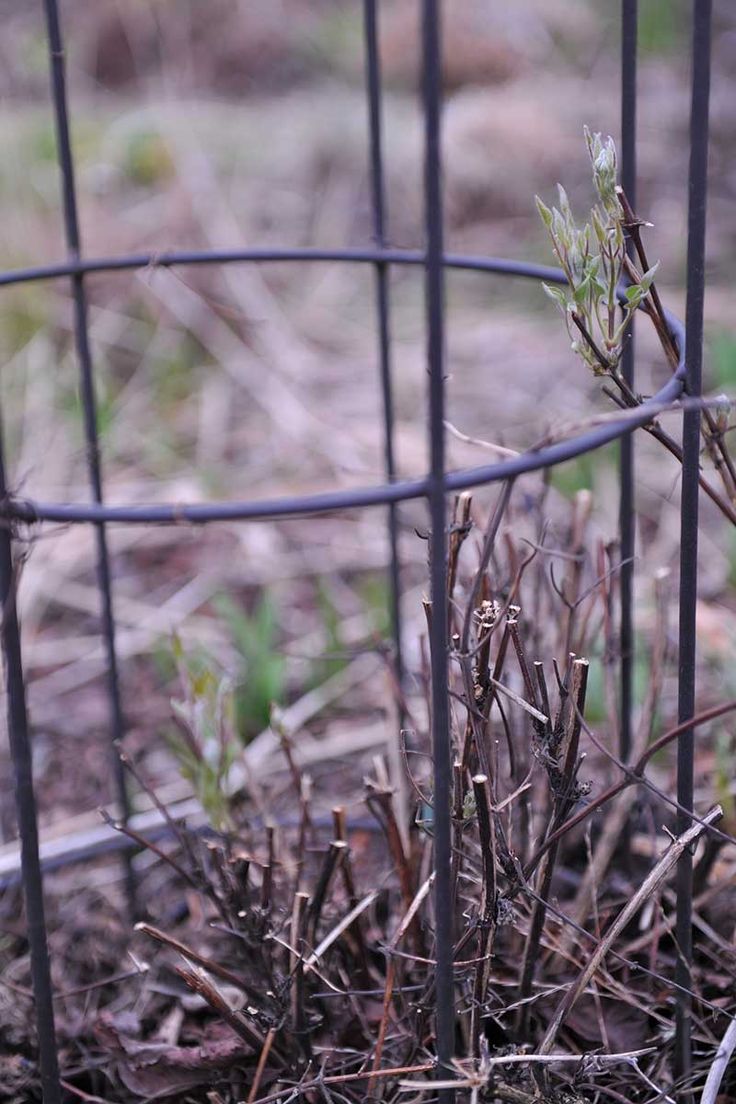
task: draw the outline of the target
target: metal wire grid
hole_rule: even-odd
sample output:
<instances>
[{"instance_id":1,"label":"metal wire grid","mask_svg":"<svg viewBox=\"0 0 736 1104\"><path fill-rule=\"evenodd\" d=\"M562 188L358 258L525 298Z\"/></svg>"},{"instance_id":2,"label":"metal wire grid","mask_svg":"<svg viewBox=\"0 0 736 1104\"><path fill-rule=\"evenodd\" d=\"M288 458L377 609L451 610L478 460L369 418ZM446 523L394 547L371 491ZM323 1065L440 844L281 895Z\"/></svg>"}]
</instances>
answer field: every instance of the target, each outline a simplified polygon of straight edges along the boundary
<instances>
[{"instance_id":1,"label":"metal wire grid","mask_svg":"<svg viewBox=\"0 0 736 1104\"><path fill-rule=\"evenodd\" d=\"M0 286L63 278L70 279L92 502L84 505L21 500L8 487L0 444L0 597L3 613L0 635L5 665L10 743L14 772L43 1099L48 1104L61 1101L31 756L13 562L13 536L17 526L52 521L95 526L102 631L107 656L112 769L123 816L130 808L117 750L125 728L119 682L106 524L200 523L313 514L384 504L388 509L390 609L397 667L401 672L401 633L397 510L400 502L423 497L431 515L430 572L433 617L431 630L432 732L434 755L437 985L436 1008L437 1057L440 1073L449 1071L454 1049L453 944L452 915L442 905L450 896L450 742L448 700L447 606L444 600L446 557L446 499L448 492L502 481L567 460L620 439L621 612L621 759L629 754L633 661L632 591L634 539L634 457L632 431L649 420L656 404L667 404L684 394L697 399L701 391L711 15L712 0L693 0L693 54L688 219L687 328L671 317L667 319L681 353L679 368L659 393L632 415L510 461L447 473L444 442L444 271L448 267L564 283L561 270L500 259L444 254L442 217L440 0L422 0L423 106L425 134L424 198L426 243L424 251L392 250L387 243L382 128L382 96L377 24L379 0L363 0L373 247L359 250L250 249L202 252L183 251L86 259L82 257L64 66L64 46L57 0L44 0L67 249L67 262L0 273ZM86 274L152 266L278 262L366 263L374 267L379 369L383 400L385 484L347 492L338 491L268 500L186 505L106 506L97 432L94 369L87 326ZM389 282L390 266L408 264L424 267L429 400L430 471L421 479L397 479L394 449ZM679 721L687 723L694 715L700 413L695 404L684 411L680 574ZM686 850L679 862L677 880L677 939L682 952L677 964L677 1073L690 1072L692 858ZM636 180L636 90L637 0L621 0L622 182L633 203ZM679 831L689 827L693 800L693 728L683 730L678 746ZM628 383L634 382L633 339L627 346L622 370ZM452 1089L439 1093L447 1104L455 1098ZM130 867L128 892L135 892Z\"/></svg>"}]
</instances>

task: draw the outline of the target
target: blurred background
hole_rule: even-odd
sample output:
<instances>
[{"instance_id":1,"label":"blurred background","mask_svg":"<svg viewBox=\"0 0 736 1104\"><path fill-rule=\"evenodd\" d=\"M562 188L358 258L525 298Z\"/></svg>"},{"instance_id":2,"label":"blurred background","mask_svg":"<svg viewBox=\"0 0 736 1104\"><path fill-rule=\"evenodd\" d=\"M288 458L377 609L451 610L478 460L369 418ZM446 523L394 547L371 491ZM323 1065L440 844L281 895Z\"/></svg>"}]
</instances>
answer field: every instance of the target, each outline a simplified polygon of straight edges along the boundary
<instances>
[{"instance_id":1,"label":"blurred background","mask_svg":"<svg viewBox=\"0 0 736 1104\"><path fill-rule=\"evenodd\" d=\"M366 246L372 240L361 3L350 0L64 0L62 11L83 248L88 257L187 248ZM282 264L139 270L87 278L106 496L111 503L254 498L370 484L383 480L381 414L372 270L366 266ZM385 524L382 510L304 521L219 525L204 530L110 528L119 647L130 742L154 782L171 778L169 699L175 680L171 632L256 689L262 709L272 697L286 702L386 631ZM563 182L582 221L594 198L582 125L620 138L618 6L603 0L515 0L514 4L447 0L444 24L444 179L447 250L554 263L534 206L534 193L554 202L556 181ZM20 598L42 821L54 825L109 798L106 703L92 533L88 528L46 526L29 534ZM573 355L559 316L536 283L449 271L447 278L448 418L461 434L518 450L610 406ZM12 486L19 495L81 502L89 499L69 285L63 280L2 289L0 307L3 420ZM0 265L9 269L64 260L63 226L42 5L0 0ZM646 240L665 305L684 315L689 87L688 5L682 0L646 0L640 5L639 214L653 225ZM716 0L706 315L706 387L736 391L736 219L736 8ZM419 8L418 0L382 0L380 7L389 244L402 249L422 246L422 120L418 102ZM391 272L391 324L399 473L419 475L426 469L423 286L419 269ZM643 440L638 475L640 586L644 594L656 569L676 563L678 471L663 452ZM735 642L726 615L733 606L736 546L703 504L703 655L722 667ZM616 534L616 447L564 466L552 473L552 514L582 487L594 490L595 526L606 539ZM409 505L401 510L406 615L413 637L426 558L424 507ZM668 371L652 335L639 325L637 373L643 393L660 387ZM483 463L489 452L450 433L449 464ZM7 841L14 835L10 774L4 749L2 830ZM373 690L351 706L377 712Z\"/></svg>"}]
</instances>

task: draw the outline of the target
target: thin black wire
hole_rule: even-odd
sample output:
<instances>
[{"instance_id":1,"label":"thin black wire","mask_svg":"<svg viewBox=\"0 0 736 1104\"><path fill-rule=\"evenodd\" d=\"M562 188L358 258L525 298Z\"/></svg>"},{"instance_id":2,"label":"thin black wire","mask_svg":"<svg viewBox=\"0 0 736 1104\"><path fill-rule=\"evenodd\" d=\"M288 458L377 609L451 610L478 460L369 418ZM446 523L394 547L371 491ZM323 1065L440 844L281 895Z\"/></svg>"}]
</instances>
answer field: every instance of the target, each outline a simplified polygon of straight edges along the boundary
<instances>
[{"instance_id":1,"label":"thin black wire","mask_svg":"<svg viewBox=\"0 0 736 1104\"><path fill-rule=\"evenodd\" d=\"M306 495L219 503L142 505L138 506L80 505L49 503L13 497L0 504L0 516L29 524L44 521L67 523L99 522L135 524L202 524L216 522L313 515L415 499L429 495L432 481L427 477L416 479L345 491L322 492ZM616 440L651 420L653 411L676 401L682 394L682 375L679 369L657 394L623 417L597 427L569 440L522 454L509 460L448 473L445 477L445 490L456 491L512 478L564 462Z\"/></svg>"},{"instance_id":2,"label":"thin black wire","mask_svg":"<svg viewBox=\"0 0 736 1104\"><path fill-rule=\"evenodd\" d=\"M70 138L65 73L65 55L57 0L44 0L49 50L53 106L56 130L58 157L61 174L66 243L72 262L80 259L81 247L73 156ZM112 745L111 750L113 777L123 822L128 820L130 810L126 776L118 751L125 729L121 698L115 632L109 555L104 519L95 522L98 584L101 603L102 631L106 651ZM76 351L79 364L88 471L94 503L101 506L103 502L102 476L97 426L97 415L92 357L87 320L87 302L82 271L71 274ZM132 866L126 856L126 884L129 907L135 912L135 886Z\"/></svg>"},{"instance_id":3,"label":"thin black wire","mask_svg":"<svg viewBox=\"0 0 736 1104\"><path fill-rule=\"evenodd\" d=\"M13 498L0 506L0 515L27 523L47 520L64 523L109 522L131 524L201 524L210 522L311 515L349 508L373 506L419 498L428 493L428 481L423 478L352 491L319 493L310 495L209 504L183 504L126 506L68 505ZM65 277L69 274L217 263L339 262L352 263L426 265L427 257L424 251L376 249L350 250L286 249L203 251L133 254L115 258L73 259L61 264L26 269L0 274L0 286ZM455 491L509 478L563 462L604 445L645 424L649 417L644 403L638 413L565 442L524 454L512 460L447 474L446 489ZM443 267L564 284L567 278L560 268L500 258L444 254ZM673 378L649 401L663 406L678 399L683 390L685 330L680 320L665 310L666 321L681 355Z\"/></svg>"},{"instance_id":4,"label":"thin black wire","mask_svg":"<svg viewBox=\"0 0 736 1104\"><path fill-rule=\"evenodd\" d=\"M116 272L138 269L168 268L175 266L219 265L233 263L291 263L296 262L416 265L425 265L426 257L424 251L389 248L353 248L345 249L289 248L280 247L206 251L180 250L128 254L115 257L70 258L60 263L10 270L0 274L0 287L51 279L57 279L77 274ZM444 259L446 267L557 282L566 282L558 268L510 259L462 254L447 254Z\"/></svg>"},{"instance_id":5,"label":"thin black wire","mask_svg":"<svg viewBox=\"0 0 736 1104\"><path fill-rule=\"evenodd\" d=\"M447 565L445 435L443 218L440 143L442 73L438 0L424 0L422 26L423 79L422 90L425 130L424 188L427 261L425 271L429 404L430 470L427 491L431 523L430 566L431 620L430 624L432 735L434 801L435 930L436 934L436 1028L438 1076L443 1079L452 1074L451 1061L454 1055L455 1013L453 962L453 935L451 861L451 777L448 682L448 606L446 598ZM439 1090L441 1104L452 1104L456 1097L453 1089Z\"/></svg>"},{"instance_id":6,"label":"thin black wire","mask_svg":"<svg viewBox=\"0 0 736 1104\"><path fill-rule=\"evenodd\" d=\"M622 437L620 444L620 579L621 620L620 625L620 702L621 706L619 751L622 761L629 761L631 746L632 697L634 659L633 600L634 560L635 551L634 436ZM636 125L638 0L622 0L621 93L621 182L630 204L636 211ZM634 329L633 319L625 335L622 362L622 375L630 389L634 390ZM627 250L631 256L632 246L628 241Z\"/></svg>"},{"instance_id":7,"label":"thin black wire","mask_svg":"<svg viewBox=\"0 0 736 1104\"><path fill-rule=\"evenodd\" d=\"M381 72L378 42L378 20L376 0L364 0L364 32L366 56L366 87L369 116L369 136L370 170L374 243L381 249L386 248L386 204L383 159ZM396 478L396 468L394 442L394 411L390 333L389 270L386 262L381 260L375 263L375 284L381 388L382 392L385 470L387 482L392 483ZM389 609L394 649L394 660L396 676L400 686L403 682L402 630L400 596L399 523L397 503L391 502L387 508L387 515L390 560L389 567Z\"/></svg>"},{"instance_id":8,"label":"thin black wire","mask_svg":"<svg viewBox=\"0 0 736 1104\"><path fill-rule=\"evenodd\" d=\"M8 732L15 779L15 793L21 848L21 865L39 1052L39 1066L45 1104L60 1104L61 1098L43 892L43 886L39 852L37 812L33 784L32 761L16 600L16 579L13 568L12 532L8 523L0 526L0 600L2 612L1 637L7 695ZM2 441L0 437L0 500L7 494Z\"/></svg>"},{"instance_id":9,"label":"thin black wire","mask_svg":"<svg viewBox=\"0 0 736 1104\"><path fill-rule=\"evenodd\" d=\"M702 392L702 360L709 103L710 88L711 0L693 0L693 47L688 200L688 225L685 384L688 395L698 398ZM681 723L693 717L695 709L696 615L701 413L696 409L687 409L683 416L683 471L682 475L678 681L678 718ZM691 853L685 851L677 864L677 941L681 951L677 964L676 979L683 988L691 987L693 863ZM676 1021L676 1075L684 1080L690 1077L692 1069L691 999L680 991L677 998ZM678 740L677 777L677 800L685 810L692 810L694 782L694 732L690 728ZM679 812L677 823L678 834L684 832L692 822L686 812ZM682 1100L692 1099L690 1092L683 1092Z\"/></svg>"}]
</instances>

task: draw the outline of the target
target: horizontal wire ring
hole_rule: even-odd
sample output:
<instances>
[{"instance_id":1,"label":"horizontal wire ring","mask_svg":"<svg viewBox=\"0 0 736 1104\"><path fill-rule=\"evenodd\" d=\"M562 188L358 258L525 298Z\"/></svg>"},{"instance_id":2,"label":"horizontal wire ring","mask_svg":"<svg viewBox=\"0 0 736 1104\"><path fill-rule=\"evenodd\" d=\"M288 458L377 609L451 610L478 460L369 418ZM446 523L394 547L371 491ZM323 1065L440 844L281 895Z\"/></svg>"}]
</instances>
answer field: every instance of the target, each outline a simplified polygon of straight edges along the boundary
<instances>
[{"instance_id":1,"label":"horizontal wire ring","mask_svg":"<svg viewBox=\"0 0 736 1104\"><path fill-rule=\"evenodd\" d=\"M427 476L346 491L319 492L305 495L214 503L180 503L112 506L108 505L52 503L10 496L0 506L0 517L27 524L45 521L60 523L190 524L314 515L412 500L429 495L431 479ZM72 261L60 264L0 273L0 287L73 275L192 264L304 262L376 263L422 265L426 259L424 252L386 249L344 250L274 250L178 251ZM528 451L511 459L447 473L443 481L446 491L457 491L506 480L565 462L619 439L650 421L654 408L670 404L682 396L685 388L685 332L681 321L666 311L666 321L680 353L678 367L665 385L634 412L565 441ZM563 284L568 281L561 269L500 258L449 254L443 260L447 268L548 281ZM619 289L619 297L624 300L624 288Z\"/></svg>"}]
</instances>

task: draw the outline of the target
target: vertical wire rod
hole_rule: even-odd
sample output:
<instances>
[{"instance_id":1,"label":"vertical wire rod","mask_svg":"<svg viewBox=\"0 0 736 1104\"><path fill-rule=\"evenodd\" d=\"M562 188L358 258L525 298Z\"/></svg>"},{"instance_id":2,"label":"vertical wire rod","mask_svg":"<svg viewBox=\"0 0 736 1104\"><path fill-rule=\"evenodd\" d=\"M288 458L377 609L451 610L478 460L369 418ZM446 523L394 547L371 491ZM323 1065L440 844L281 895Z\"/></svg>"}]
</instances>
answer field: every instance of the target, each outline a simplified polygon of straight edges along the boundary
<instances>
[{"instance_id":1,"label":"vertical wire rod","mask_svg":"<svg viewBox=\"0 0 736 1104\"><path fill-rule=\"evenodd\" d=\"M711 0L693 0L693 45L688 202L687 296L686 317L686 391L691 398L702 394L702 359L709 102L710 88ZM678 715L680 724L694 716L695 693L699 462L701 426L701 412L694 406L684 412L683 419L683 462L681 511L678 673ZM692 855L686 850L678 861L676 933L679 949L675 980L681 988L677 991L675 1051L675 1073L686 1082L692 1071L691 1012L690 990L692 953ZM691 810L693 805L694 759L694 733L690 728L679 737L677 760L677 798L682 809ZM685 831L691 822L687 812L678 813L678 833ZM692 1100L691 1091L683 1090L681 1100Z\"/></svg>"},{"instance_id":2,"label":"vertical wire rod","mask_svg":"<svg viewBox=\"0 0 736 1104\"><path fill-rule=\"evenodd\" d=\"M15 780L15 795L21 846L21 868L25 905L39 1055L39 1065L44 1104L60 1104L61 1097L45 914L39 851L37 812L33 784L32 761L16 600L17 578L14 573L11 528L7 522L0 526L0 600L2 611L1 639L6 681L8 729ZM0 500L7 498L7 489L2 444L0 439Z\"/></svg>"},{"instance_id":3,"label":"vertical wire rod","mask_svg":"<svg viewBox=\"0 0 736 1104\"><path fill-rule=\"evenodd\" d=\"M620 632L620 758L627 763L631 749L631 737L634 654L633 596L635 540L634 457L634 434L626 434L620 441L619 463L620 479L619 523L620 543L620 597L621 609ZM632 207L636 211L636 129L637 33L638 0L622 0L621 73L621 173L622 185ZM627 384L634 389L634 326L632 321L625 334L622 361L622 374ZM626 250L632 254L632 246L628 241Z\"/></svg>"},{"instance_id":4,"label":"vertical wire rod","mask_svg":"<svg viewBox=\"0 0 736 1104\"><path fill-rule=\"evenodd\" d=\"M453 1076L450 1064L454 1051L455 1007L453 977L453 918L451 912L451 847L450 788L451 776L448 689L448 617L446 595L447 547L445 516L444 363L444 290L440 126L441 94L441 57L438 0L424 0L422 24L423 79L422 88L425 128L425 183L426 262L425 279L429 383L430 487L428 495L431 526L430 559L430 579L432 610L430 633L432 690L431 696L434 787L434 834L436 950L436 1030L439 1077ZM442 1104L452 1104L455 1098L454 1089L440 1090Z\"/></svg>"},{"instance_id":5,"label":"vertical wire rod","mask_svg":"<svg viewBox=\"0 0 736 1104\"><path fill-rule=\"evenodd\" d=\"M366 61L366 84L369 113L369 143L372 210L372 230L375 244L382 250L386 247L386 210L381 109L381 75L378 39L378 20L376 0L364 0L363 8ZM375 289L378 324L378 342L383 410L384 459L387 482L394 482L396 475L394 439L394 409L390 336L389 269L387 263L379 260L375 265ZM389 570L389 608L395 657L395 671L400 686L403 682L402 626L401 621L399 540L398 536L399 520L397 503L390 503L387 508L387 517L390 561Z\"/></svg>"},{"instance_id":6,"label":"vertical wire rod","mask_svg":"<svg viewBox=\"0 0 736 1104\"><path fill-rule=\"evenodd\" d=\"M50 60L52 94L61 176L65 234L71 261L79 261L81 254L80 234L73 159L69 127L65 71L65 56L57 0L44 0ZM100 522L95 524L98 584L101 600L102 634L104 638L106 654L112 742L112 767L115 786L123 820L127 820L130 814L127 780L118 752L125 728L122 706L116 646L109 553L105 525ZM88 331L87 303L83 273L75 273L71 276L76 350L79 364L88 472L94 503L103 504L103 493L92 357ZM129 906L134 910L135 889L132 865L129 854L126 860L126 884Z\"/></svg>"}]
</instances>

